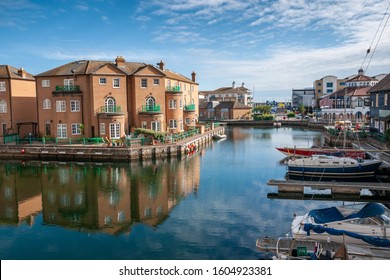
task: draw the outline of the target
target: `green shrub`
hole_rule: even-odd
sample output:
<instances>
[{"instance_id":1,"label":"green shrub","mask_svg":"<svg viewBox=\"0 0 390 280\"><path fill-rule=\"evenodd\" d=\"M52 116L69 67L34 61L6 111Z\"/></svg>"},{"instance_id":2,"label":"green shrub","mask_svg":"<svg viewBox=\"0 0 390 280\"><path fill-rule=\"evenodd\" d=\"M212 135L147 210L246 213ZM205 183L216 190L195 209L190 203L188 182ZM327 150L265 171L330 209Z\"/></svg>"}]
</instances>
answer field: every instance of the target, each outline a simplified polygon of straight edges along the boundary
<instances>
[{"instance_id":1,"label":"green shrub","mask_svg":"<svg viewBox=\"0 0 390 280\"><path fill-rule=\"evenodd\" d=\"M254 115L254 120L274 120L274 116L270 114L265 114L261 115Z\"/></svg>"},{"instance_id":2,"label":"green shrub","mask_svg":"<svg viewBox=\"0 0 390 280\"><path fill-rule=\"evenodd\" d=\"M287 114L287 118L295 118L295 113L293 112L291 112Z\"/></svg>"}]
</instances>

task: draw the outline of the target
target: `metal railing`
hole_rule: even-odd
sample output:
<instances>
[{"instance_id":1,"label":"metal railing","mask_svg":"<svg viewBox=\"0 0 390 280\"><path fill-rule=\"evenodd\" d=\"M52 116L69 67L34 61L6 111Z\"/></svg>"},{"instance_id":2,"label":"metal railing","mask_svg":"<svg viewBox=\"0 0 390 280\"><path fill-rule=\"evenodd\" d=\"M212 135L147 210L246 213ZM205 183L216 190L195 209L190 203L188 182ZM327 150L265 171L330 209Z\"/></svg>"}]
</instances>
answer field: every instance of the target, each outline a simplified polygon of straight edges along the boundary
<instances>
[{"instance_id":1,"label":"metal railing","mask_svg":"<svg viewBox=\"0 0 390 280\"><path fill-rule=\"evenodd\" d=\"M195 111L195 104L188 104L190 105L185 105L184 108L184 110L189 111Z\"/></svg>"},{"instance_id":2,"label":"metal railing","mask_svg":"<svg viewBox=\"0 0 390 280\"><path fill-rule=\"evenodd\" d=\"M122 106L101 106L99 109L99 113L109 113L122 112L121 107Z\"/></svg>"},{"instance_id":3,"label":"metal railing","mask_svg":"<svg viewBox=\"0 0 390 280\"><path fill-rule=\"evenodd\" d=\"M62 92L80 92L80 87L76 85L57 85L55 91Z\"/></svg>"},{"instance_id":4,"label":"metal railing","mask_svg":"<svg viewBox=\"0 0 390 280\"><path fill-rule=\"evenodd\" d=\"M160 105L142 105L141 111L144 112L158 112L162 111L160 109Z\"/></svg>"}]
</instances>

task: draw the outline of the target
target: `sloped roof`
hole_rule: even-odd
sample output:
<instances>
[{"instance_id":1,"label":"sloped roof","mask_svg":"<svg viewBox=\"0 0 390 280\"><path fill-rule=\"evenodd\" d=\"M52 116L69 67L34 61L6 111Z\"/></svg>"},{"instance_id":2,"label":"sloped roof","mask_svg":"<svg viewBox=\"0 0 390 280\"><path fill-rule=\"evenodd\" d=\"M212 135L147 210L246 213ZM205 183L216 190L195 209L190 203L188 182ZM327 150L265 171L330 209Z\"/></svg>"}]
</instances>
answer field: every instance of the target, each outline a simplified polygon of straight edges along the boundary
<instances>
[{"instance_id":1,"label":"sloped roof","mask_svg":"<svg viewBox=\"0 0 390 280\"><path fill-rule=\"evenodd\" d=\"M380 91L390 91L390 74L387 75L387 76L382 79L374 86L369 90L370 93Z\"/></svg>"},{"instance_id":2,"label":"sloped roof","mask_svg":"<svg viewBox=\"0 0 390 280\"><path fill-rule=\"evenodd\" d=\"M365 86L367 87L350 87L338 90L338 91L321 96L320 99L324 99L333 96L343 97L346 93L349 96L368 96L371 88L370 86Z\"/></svg>"},{"instance_id":3,"label":"sloped roof","mask_svg":"<svg viewBox=\"0 0 390 280\"><path fill-rule=\"evenodd\" d=\"M219 109L252 109L252 107L247 105L245 105L237 101L222 101L214 108Z\"/></svg>"},{"instance_id":4,"label":"sloped roof","mask_svg":"<svg viewBox=\"0 0 390 280\"><path fill-rule=\"evenodd\" d=\"M148 65L144 63L134 62L125 62L121 63L118 67L115 62L107 61L85 60L79 60L81 61L76 61L68 63L37 75L35 76L67 76L77 74L84 74L82 75L92 74L98 70L106 65L113 66L123 72L124 74L131 75L138 71L141 68L148 66Z\"/></svg>"},{"instance_id":5,"label":"sloped roof","mask_svg":"<svg viewBox=\"0 0 390 280\"><path fill-rule=\"evenodd\" d=\"M33 75L27 72L25 72L26 77L23 77L17 72L21 69L16 68L12 66L6 65L0 65L0 78L11 79L18 79L31 80L35 80Z\"/></svg>"},{"instance_id":6,"label":"sloped roof","mask_svg":"<svg viewBox=\"0 0 390 280\"><path fill-rule=\"evenodd\" d=\"M250 90L244 87L222 87L213 91L207 92L210 94L226 94L233 93L244 94L248 94Z\"/></svg>"},{"instance_id":7,"label":"sloped roof","mask_svg":"<svg viewBox=\"0 0 390 280\"><path fill-rule=\"evenodd\" d=\"M345 83L355 82L368 81L377 81L377 79L375 78L364 75L359 75L361 74L357 75L351 78L346 80Z\"/></svg>"},{"instance_id":8,"label":"sloped roof","mask_svg":"<svg viewBox=\"0 0 390 280\"><path fill-rule=\"evenodd\" d=\"M198 84L194 82L190 79L181 74L177 73L167 69L164 69L163 71L166 76L166 78L171 79L172 79L184 82L194 84Z\"/></svg>"}]
</instances>

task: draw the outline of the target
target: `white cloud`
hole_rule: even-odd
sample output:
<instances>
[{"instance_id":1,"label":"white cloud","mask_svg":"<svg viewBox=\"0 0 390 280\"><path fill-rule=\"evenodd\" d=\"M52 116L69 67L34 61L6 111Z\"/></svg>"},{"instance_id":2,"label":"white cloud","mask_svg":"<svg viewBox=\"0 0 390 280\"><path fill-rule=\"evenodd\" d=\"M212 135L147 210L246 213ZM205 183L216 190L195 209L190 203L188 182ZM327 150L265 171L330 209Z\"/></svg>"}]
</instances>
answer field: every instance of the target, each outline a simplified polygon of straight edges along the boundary
<instances>
[{"instance_id":1,"label":"white cloud","mask_svg":"<svg viewBox=\"0 0 390 280\"><path fill-rule=\"evenodd\" d=\"M82 3L75 5L75 8L82 11L89 11L89 6L85 4L80 4Z\"/></svg>"}]
</instances>

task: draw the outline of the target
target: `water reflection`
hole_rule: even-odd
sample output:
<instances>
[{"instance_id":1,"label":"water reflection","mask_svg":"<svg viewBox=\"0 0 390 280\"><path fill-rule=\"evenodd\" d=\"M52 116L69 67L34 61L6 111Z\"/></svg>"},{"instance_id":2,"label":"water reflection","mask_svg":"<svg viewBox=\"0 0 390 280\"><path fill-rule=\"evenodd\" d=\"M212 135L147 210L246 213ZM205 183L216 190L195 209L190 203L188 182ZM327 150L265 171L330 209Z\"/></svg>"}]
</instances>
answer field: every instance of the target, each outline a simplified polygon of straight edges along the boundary
<instances>
[{"instance_id":1,"label":"water reflection","mask_svg":"<svg viewBox=\"0 0 390 280\"><path fill-rule=\"evenodd\" d=\"M2 223L17 225L25 221L32 224L36 215L42 213L44 225L54 225L81 231L98 231L115 235L122 233L129 232L133 223L140 222L155 227L165 220L172 209L185 197L191 193L197 193L200 179L200 157L188 157L184 163L173 159L167 164L159 164L159 162L137 163L126 165L63 163L37 163L5 162L0 165L0 219Z\"/></svg>"}]
</instances>

